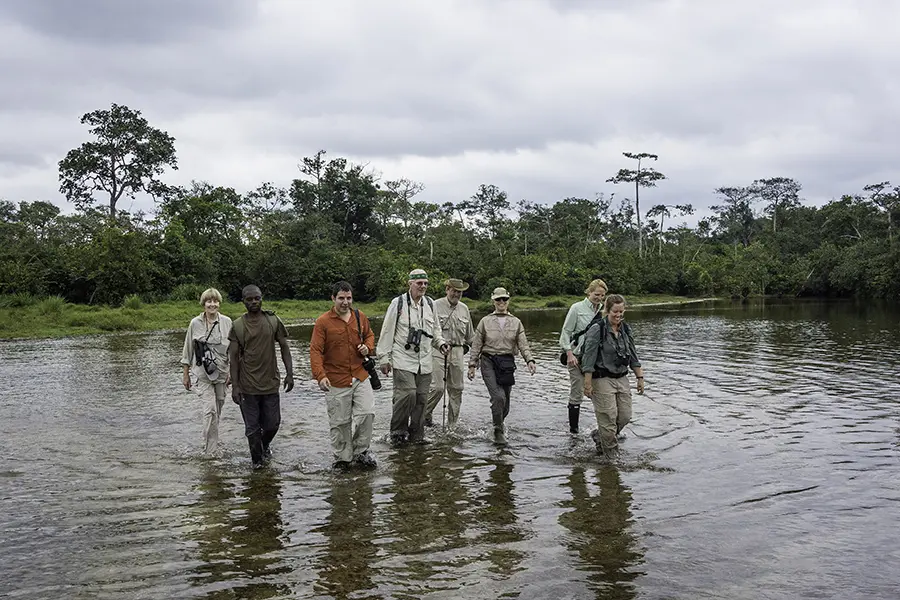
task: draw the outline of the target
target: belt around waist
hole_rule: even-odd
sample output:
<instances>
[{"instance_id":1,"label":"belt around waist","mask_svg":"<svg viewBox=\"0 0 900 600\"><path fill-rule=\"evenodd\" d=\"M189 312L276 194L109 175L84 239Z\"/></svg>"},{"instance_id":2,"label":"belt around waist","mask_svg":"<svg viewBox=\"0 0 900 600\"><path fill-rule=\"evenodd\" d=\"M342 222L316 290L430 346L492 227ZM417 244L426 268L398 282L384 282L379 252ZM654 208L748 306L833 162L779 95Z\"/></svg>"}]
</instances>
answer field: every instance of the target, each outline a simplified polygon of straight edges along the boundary
<instances>
[{"instance_id":1,"label":"belt around waist","mask_svg":"<svg viewBox=\"0 0 900 600\"><path fill-rule=\"evenodd\" d=\"M595 378L621 378L626 376L628 372L627 371L620 373L612 373L605 369L599 369L593 373Z\"/></svg>"}]
</instances>

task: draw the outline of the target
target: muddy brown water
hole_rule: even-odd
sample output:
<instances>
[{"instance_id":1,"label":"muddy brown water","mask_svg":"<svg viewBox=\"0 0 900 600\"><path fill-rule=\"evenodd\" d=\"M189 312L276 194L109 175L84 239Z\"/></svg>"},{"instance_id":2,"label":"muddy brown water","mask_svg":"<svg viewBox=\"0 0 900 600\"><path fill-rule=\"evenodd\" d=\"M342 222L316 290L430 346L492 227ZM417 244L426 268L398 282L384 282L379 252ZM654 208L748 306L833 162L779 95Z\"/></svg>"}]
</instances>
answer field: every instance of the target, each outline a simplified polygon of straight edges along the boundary
<instances>
[{"instance_id":1,"label":"muddy brown water","mask_svg":"<svg viewBox=\"0 0 900 600\"><path fill-rule=\"evenodd\" d=\"M238 407L227 401L222 427L223 457L202 459L199 402L180 387L181 332L0 342L0 595L15 598L459 598L761 599L827 598L894 599L900 595L900 311L894 307L850 303L770 302L636 310L628 313L646 371L647 395L637 397L620 462L605 465L595 454L589 436L590 413L582 415L582 435L566 433L566 372L558 363L556 341L565 311L519 312L539 359L535 377L521 371L513 393L508 449L491 445L489 405L480 378L465 389L461 426L451 434L435 428L430 446L393 449L387 443L391 384L377 394L375 451L380 463L376 471L332 475L324 399L308 376L308 326L289 327L299 385L283 398L283 427L275 441L272 467L251 473Z\"/></svg>"}]
</instances>

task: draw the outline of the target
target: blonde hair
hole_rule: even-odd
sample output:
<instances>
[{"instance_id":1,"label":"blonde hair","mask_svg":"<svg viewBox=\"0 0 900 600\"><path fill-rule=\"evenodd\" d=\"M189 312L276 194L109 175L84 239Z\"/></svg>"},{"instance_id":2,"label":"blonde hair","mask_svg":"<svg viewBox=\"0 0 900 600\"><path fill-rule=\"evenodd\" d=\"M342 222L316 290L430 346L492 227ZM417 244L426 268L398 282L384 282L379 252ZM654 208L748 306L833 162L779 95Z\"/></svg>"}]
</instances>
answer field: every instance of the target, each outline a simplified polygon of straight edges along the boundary
<instances>
[{"instance_id":1,"label":"blonde hair","mask_svg":"<svg viewBox=\"0 0 900 600\"><path fill-rule=\"evenodd\" d=\"M608 287L606 283L601 279L593 279L589 284L586 289L584 293L588 295L592 293L599 288L601 288L606 292L608 291Z\"/></svg>"},{"instance_id":2,"label":"blonde hair","mask_svg":"<svg viewBox=\"0 0 900 600\"><path fill-rule=\"evenodd\" d=\"M221 294L217 289L213 288L209 288L202 293L200 297L200 305L205 307L205 303L210 300L215 300L220 303L222 302L222 298Z\"/></svg>"}]
</instances>

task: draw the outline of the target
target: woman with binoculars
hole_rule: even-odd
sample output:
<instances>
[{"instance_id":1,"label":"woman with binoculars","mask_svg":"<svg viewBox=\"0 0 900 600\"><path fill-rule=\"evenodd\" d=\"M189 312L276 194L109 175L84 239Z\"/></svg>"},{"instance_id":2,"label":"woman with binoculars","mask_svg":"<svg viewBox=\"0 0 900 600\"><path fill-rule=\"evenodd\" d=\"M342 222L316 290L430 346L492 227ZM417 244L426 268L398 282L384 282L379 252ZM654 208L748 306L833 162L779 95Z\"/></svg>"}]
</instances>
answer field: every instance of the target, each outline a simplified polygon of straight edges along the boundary
<instances>
[{"instance_id":1,"label":"woman with binoculars","mask_svg":"<svg viewBox=\"0 0 900 600\"><path fill-rule=\"evenodd\" d=\"M584 394L593 402L598 428L592 434L598 450L608 458L614 458L618 452L618 441L617 436L631 419L632 409L630 386L627 375L629 367L633 370L637 379L637 390L640 395L644 393L644 382L643 371L637 355L630 327L624 320L625 300L622 295L615 294L605 297L605 317L596 321L586 332L580 365L584 375Z\"/></svg>"}]
</instances>

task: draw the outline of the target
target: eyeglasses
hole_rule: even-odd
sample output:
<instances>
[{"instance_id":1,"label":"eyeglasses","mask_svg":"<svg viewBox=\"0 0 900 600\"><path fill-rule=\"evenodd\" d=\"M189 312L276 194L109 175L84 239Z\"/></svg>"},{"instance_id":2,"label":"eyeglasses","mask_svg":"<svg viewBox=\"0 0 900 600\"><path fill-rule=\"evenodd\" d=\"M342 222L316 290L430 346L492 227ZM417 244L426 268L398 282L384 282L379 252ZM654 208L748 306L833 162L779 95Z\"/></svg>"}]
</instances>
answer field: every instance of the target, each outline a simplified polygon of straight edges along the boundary
<instances>
[{"instance_id":1,"label":"eyeglasses","mask_svg":"<svg viewBox=\"0 0 900 600\"><path fill-rule=\"evenodd\" d=\"M423 286L427 286L430 284L426 281L418 281L413 283L417 284L415 285Z\"/></svg>"},{"instance_id":2,"label":"eyeglasses","mask_svg":"<svg viewBox=\"0 0 900 600\"><path fill-rule=\"evenodd\" d=\"M509 300L509 298L496 298L495 301L498 302L508 302Z\"/></svg>"}]
</instances>

